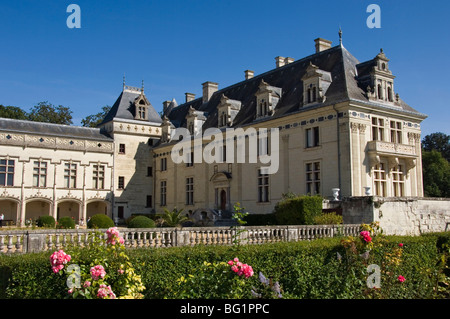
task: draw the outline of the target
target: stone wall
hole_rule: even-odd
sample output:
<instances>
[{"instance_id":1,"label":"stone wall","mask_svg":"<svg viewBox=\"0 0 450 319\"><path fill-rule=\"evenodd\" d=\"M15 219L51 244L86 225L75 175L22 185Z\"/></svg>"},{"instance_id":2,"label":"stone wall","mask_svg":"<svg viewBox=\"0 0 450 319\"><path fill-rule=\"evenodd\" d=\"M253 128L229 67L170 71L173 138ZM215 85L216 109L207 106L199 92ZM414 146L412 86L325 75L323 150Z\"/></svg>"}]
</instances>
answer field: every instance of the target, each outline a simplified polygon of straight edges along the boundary
<instances>
[{"instance_id":1,"label":"stone wall","mask_svg":"<svg viewBox=\"0 0 450 319\"><path fill-rule=\"evenodd\" d=\"M429 232L438 232L450 230L450 215L450 199L446 198L420 198L414 197L390 198L371 196L364 197L355 197L345 198L338 203L329 203L328 206L339 205L342 209L344 223L358 224L378 221L385 234L410 235L417 235Z\"/></svg>"}]
</instances>

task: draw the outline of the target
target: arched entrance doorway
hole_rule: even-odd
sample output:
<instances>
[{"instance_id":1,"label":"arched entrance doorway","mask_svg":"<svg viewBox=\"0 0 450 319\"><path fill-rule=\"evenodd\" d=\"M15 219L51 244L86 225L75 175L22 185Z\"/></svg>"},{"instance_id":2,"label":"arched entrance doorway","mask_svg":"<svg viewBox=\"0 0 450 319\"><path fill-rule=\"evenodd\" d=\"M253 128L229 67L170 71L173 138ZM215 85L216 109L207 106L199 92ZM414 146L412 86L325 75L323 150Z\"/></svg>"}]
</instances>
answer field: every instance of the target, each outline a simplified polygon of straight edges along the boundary
<instances>
[{"instance_id":1,"label":"arched entrance doorway","mask_svg":"<svg viewBox=\"0 0 450 319\"><path fill-rule=\"evenodd\" d=\"M214 197L215 201L214 204L214 208L222 211L226 211L231 209L230 199L230 189L231 173L227 172L217 172L211 177L210 181L212 184L212 188L214 191Z\"/></svg>"},{"instance_id":2,"label":"arched entrance doorway","mask_svg":"<svg viewBox=\"0 0 450 319\"><path fill-rule=\"evenodd\" d=\"M219 206L222 211L227 209L227 194L225 190L223 188L220 192L220 204Z\"/></svg>"}]
</instances>

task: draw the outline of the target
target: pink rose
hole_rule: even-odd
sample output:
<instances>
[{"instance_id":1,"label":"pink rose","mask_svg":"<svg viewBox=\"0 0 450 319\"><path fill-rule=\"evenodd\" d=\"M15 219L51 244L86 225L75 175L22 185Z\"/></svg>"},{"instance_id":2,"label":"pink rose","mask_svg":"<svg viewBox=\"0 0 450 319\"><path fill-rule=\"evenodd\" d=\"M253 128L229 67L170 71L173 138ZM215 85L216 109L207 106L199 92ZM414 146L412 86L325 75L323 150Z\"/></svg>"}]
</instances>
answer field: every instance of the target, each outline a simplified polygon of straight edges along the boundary
<instances>
[{"instance_id":1,"label":"pink rose","mask_svg":"<svg viewBox=\"0 0 450 319\"><path fill-rule=\"evenodd\" d=\"M398 245L399 247L403 247L403 243L399 243Z\"/></svg>"},{"instance_id":2,"label":"pink rose","mask_svg":"<svg viewBox=\"0 0 450 319\"><path fill-rule=\"evenodd\" d=\"M405 277L404 277L401 275L398 276L398 281L400 282L404 282L406 280Z\"/></svg>"},{"instance_id":3,"label":"pink rose","mask_svg":"<svg viewBox=\"0 0 450 319\"><path fill-rule=\"evenodd\" d=\"M232 266L234 263L231 259L229 262L228 260L228 265Z\"/></svg>"},{"instance_id":4,"label":"pink rose","mask_svg":"<svg viewBox=\"0 0 450 319\"><path fill-rule=\"evenodd\" d=\"M99 278L103 279L106 274L106 272L103 266L99 265L96 265L90 269L91 277L92 275L93 280L98 280Z\"/></svg>"}]
</instances>

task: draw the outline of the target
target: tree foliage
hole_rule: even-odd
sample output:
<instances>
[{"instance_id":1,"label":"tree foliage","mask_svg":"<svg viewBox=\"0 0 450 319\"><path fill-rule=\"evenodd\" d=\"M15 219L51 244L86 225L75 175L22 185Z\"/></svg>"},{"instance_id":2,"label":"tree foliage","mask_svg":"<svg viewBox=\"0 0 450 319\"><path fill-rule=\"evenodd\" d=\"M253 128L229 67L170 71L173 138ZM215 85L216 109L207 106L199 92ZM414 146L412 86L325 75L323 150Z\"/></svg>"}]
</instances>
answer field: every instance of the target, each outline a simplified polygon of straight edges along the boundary
<instances>
[{"instance_id":1,"label":"tree foliage","mask_svg":"<svg viewBox=\"0 0 450 319\"><path fill-rule=\"evenodd\" d=\"M441 154L441 153L435 150L430 151L424 151L422 155L423 175L424 188L425 196L430 197L450 197L450 164Z\"/></svg>"},{"instance_id":2,"label":"tree foliage","mask_svg":"<svg viewBox=\"0 0 450 319\"><path fill-rule=\"evenodd\" d=\"M39 122L49 123L62 124L68 125L72 124L72 111L67 107L60 105L56 107L47 101L43 102L40 102L32 108L28 116L29 120Z\"/></svg>"},{"instance_id":3,"label":"tree foliage","mask_svg":"<svg viewBox=\"0 0 450 319\"><path fill-rule=\"evenodd\" d=\"M6 106L0 105L0 117L5 118L15 119L22 120L27 120L28 116L27 113L20 108L15 106Z\"/></svg>"},{"instance_id":4,"label":"tree foliage","mask_svg":"<svg viewBox=\"0 0 450 319\"><path fill-rule=\"evenodd\" d=\"M82 120L81 122L83 127L92 127L94 128L98 126L103 120L110 110L111 108L111 106L103 106L102 109L102 111L96 114L90 115L89 115L83 119Z\"/></svg>"},{"instance_id":5,"label":"tree foliage","mask_svg":"<svg viewBox=\"0 0 450 319\"><path fill-rule=\"evenodd\" d=\"M433 133L428 135L423 138L422 142L422 146L423 150L430 152L430 151L434 150L440 153L441 153L442 157L446 159L448 161L450 161L450 135L440 132L436 132L438 133Z\"/></svg>"}]
</instances>

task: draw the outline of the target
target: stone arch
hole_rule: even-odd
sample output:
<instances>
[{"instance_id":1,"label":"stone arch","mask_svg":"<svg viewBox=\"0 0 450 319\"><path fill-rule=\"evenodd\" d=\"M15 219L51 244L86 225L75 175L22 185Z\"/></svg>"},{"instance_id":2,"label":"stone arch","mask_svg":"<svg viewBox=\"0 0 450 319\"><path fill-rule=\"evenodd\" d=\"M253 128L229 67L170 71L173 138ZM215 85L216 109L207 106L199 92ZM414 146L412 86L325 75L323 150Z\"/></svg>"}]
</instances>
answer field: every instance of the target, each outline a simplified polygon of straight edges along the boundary
<instances>
[{"instance_id":1,"label":"stone arch","mask_svg":"<svg viewBox=\"0 0 450 319\"><path fill-rule=\"evenodd\" d=\"M72 198L62 198L57 201L56 208L56 214L55 219L58 220L62 217L71 217L75 220L76 224L80 218L81 218L82 214L82 203L80 200Z\"/></svg>"},{"instance_id":2,"label":"stone arch","mask_svg":"<svg viewBox=\"0 0 450 319\"><path fill-rule=\"evenodd\" d=\"M53 215L52 213L53 201L49 199L40 197L36 197L26 200L24 204L25 206L25 213L22 221L21 219L21 224L24 224L26 220L37 220L40 216L44 216Z\"/></svg>"},{"instance_id":3,"label":"stone arch","mask_svg":"<svg viewBox=\"0 0 450 319\"><path fill-rule=\"evenodd\" d=\"M100 214L104 214L110 217L111 217L111 212L110 214L111 208L111 204L109 201L105 200L98 199L94 199L86 202L86 220L93 216L93 215Z\"/></svg>"},{"instance_id":4,"label":"stone arch","mask_svg":"<svg viewBox=\"0 0 450 319\"><path fill-rule=\"evenodd\" d=\"M0 198L0 215L3 214L4 218L4 220L13 220L16 224L20 217L20 211L21 205L20 200L10 197L6 197L4 198Z\"/></svg>"}]
</instances>

